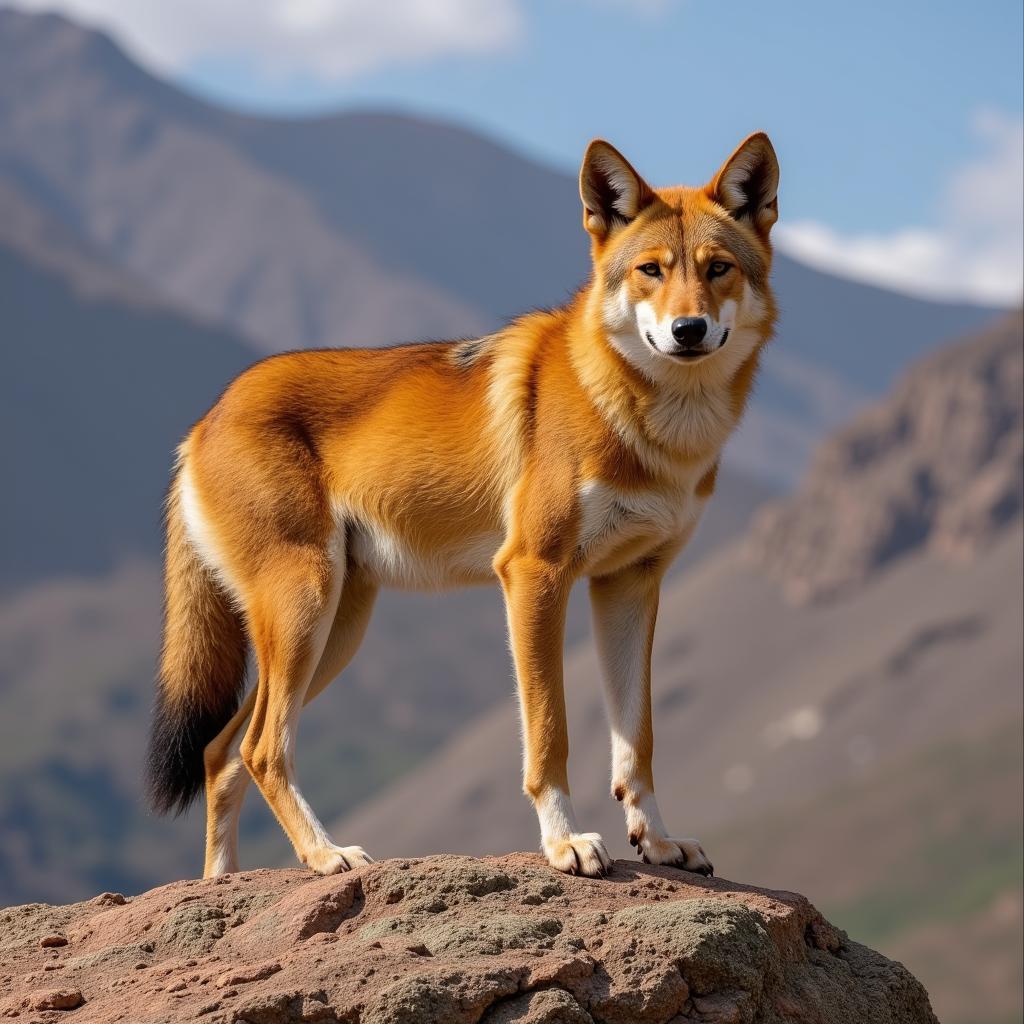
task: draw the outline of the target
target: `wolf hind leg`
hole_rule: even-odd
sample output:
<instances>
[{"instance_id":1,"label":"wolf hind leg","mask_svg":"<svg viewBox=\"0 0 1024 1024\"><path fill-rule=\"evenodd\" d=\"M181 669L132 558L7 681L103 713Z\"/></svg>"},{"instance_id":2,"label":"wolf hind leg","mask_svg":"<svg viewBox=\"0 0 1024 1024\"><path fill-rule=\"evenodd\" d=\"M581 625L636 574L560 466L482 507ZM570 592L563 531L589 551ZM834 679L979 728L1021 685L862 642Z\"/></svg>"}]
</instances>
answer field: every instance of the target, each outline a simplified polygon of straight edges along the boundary
<instances>
[{"instance_id":1,"label":"wolf hind leg","mask_svg":"<svg viewBox=\"0 0 1024 1024\"><path fill-rule=\"evenodd\" d=\"M245 726L255 705L256 693L255 687L249 693L238 711L224 728L206 748L204 753L206 802L206 846L204 872L206 878L239 870L238 851L238 823L245 794L251 777L244 765L240 751Z\"/></svg>"},{"instance_id":2,"label":"wolf hind leg","mask_svg":"<svg viewBox=\"0 0 1024 1024\"><path fill-rule=\"evenodd\" d=\"M205 877L238 870L238 825L241 809L251 776L243 761L241 747L247 724L255 704L257 690L253 689L237 715L207 749L207 836ZM359 649L371 617L378 587L355 567L349 567L331 629L315 671L303 699L303 705L308 704L342 673ZM358 861L367 856L358 848L350 848L352 859Z\"/></svg>"},{"instance_id":3,"label":"wolf hind leg","mask_svg":"<svg viewBox=\"0 0 1024 1024\"><path fill-rule=\"evenodd\" d=\"M343 543L336 535L328 544L286 544L264 552L259 571L246 604L247 620L259 670L254 707L240 749L242 760L290 840L300 861L324 874L345 870L369 860L360 848L337 848L299 791L295 773L294 757L299 715L326 647L340 603L346 567Z\"/></svg>"},{"instance_id":4,"label":"wolf hind leg","mask_svg":"<svg viewBox=\"0 0 1024 1024\"><path fill-rule=\"evenodd\" d=\"M247 611L259 671L255 703L240 750L243 762L291 842L299 861L323 873L333 873L353 866L334 846L328 834L301 794L295 777L294 754L299 717L308 689L324 651L339 603L345 569L343 552L332 560L326 551L313 547L297 550L283 549L276 559L271 551L264 563L256 592Z\"/></svg>"}]
</instances>

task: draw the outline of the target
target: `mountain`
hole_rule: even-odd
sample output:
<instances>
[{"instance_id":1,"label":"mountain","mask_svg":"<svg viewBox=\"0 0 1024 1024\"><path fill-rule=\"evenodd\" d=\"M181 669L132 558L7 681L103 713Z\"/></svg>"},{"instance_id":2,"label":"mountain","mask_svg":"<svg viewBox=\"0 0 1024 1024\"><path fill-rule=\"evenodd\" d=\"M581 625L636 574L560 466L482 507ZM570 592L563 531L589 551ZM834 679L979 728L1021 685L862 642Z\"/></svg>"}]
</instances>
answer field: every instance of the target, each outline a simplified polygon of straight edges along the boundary
<instances>
[{"instance_id":1,"label":"mountain","mask_svg":"<svg viewBox=\"0 0 1024 1024\"><path fill-rule=\"evenodd\" d=\"M399 116L368 113L290 120L243 116L202 102L140 70L111 39L54 15L35 15L0 9L0 173L117 264L193 312L223 320L263 352L305 345L383 342L478 333L525 309L561 301L587 277L588 261L575 181L462 128ZM818 273L781 255L773 274L782 312L779 340L766 363L757 399L728 456L738 465L775 481L796 479L814 442L871 396L881 393L908 362L937 343L980 324L992 311L962 304L927 302ZM709 174L721 154L709 154Z\"/></svg>"},{"instance_id":2,"label":"mountain","mask_svg":"<svg viewBox=\"0 0 1024 1024\"><path fill-rule=\"evenodd\" d=\"M824 446L805 488L782 505L761 513L750 536L722 549L664 589L655 646L656 775L664 818L680 835L699 834L722 874L772 886L799 889L883 949L907 951L909 965L929 986L942 1019L978 1023L977 1005L1020 1007L1020 987L1013 979L1020 948L1022 657L1021 640L1024 527L1011 469L1021 424L1021 318L1014 317L917 365L891 394ZM481 718L421 768L334 826L338 841L361 844L378 856L425 854L438 850L482 854L520 847L537 832L533 813L519 789L519 717L512 701ZM567 662L566 683L571 738L570 778L580 823L603 833L614 856L628 854L619 806L608 796L608 755L595 656L589 644L579 646ZM833 580L831 547L858 543L862 521L903 543L857 547L864 560L827 599L793 603L780 583L780 566L791 565L801 580L816 563ZM962 926L1002 951L992 964L982 954L949 974ZM903 534L908 504L885 500L888 494L917 495L916 521L935 525ZM947 542L941 523L968 523L969 544ZM1002 987L987 995L985 979L995 977ZM942 482L931 488L913 488L919 478ZM942 1006L975 1008L946 1017Z\"/></svg>"},{"instance_id":3,"label":"mountain","mask_svg":"<svg viewBox=\"0 0 1024 1024\"><path fill-rule=\"evenodd\" d=\"M754 561L784 585L787 595L796 601L824 598L862 581L879 566L924 545L950 558L969 560L1005 523L1020 518L1024 501L1024 412L1020 399L1024 386L1023 315L1019 312L996 324L971 344L935 354L902 380L889 402L869 409L821 447L798 494L760 511L749 544Z\"/></svg>"},{"instance_id":4,"label":"mountain","mask_svg":"<svg viewBox=\"0 0 1024 1024\"><path fill-rule=\"evenodd\" d=\"M1021 529L1018 521L973 565L955 570L924 551L907 557L842 601L802 609L789 604L765 575L750 567L741 546L718 552L667 589L661 603L655 660L655 715L660 802L666 819L685 834L723 828L784 798L795 803L947 735L979 736L1020 715L1020 581ZM518 711L511 697L464 732L423 767L334 827L332 833L382 856L424 854L443 849L478 854L519 847L536 833L536 818L520 791ZM627 854L620 810L608 797L607 749L596 659L588 644L569 655L566 686L573 743L569 773L579 818L590 828L603 832L617 855ZM753 875L758 883L786 886L799 879Z\"/></svg>"},{"instance_id":5,"label":"mountain","mask_svg":"<svg viewBox=\"0 0 1024 1024\"><path fill-rule=\"evenodd\" d=\"M859 516L886 515L898 525L907 512L864 483L876 468L881 487L897 489L898 477L943 479L944 492L958 502L979 487L987 496L992 464L1019 441L1021 417L1021 320L1016 316L917 365L893 393L824 445L808 484L791 499L762 507L748 536L720 549L664 589L655 654L659 675L658 724L674 742L660 753L667 776L695 781L664 799L711 827L757 809L769 793L786 793L795 799L845 779L852 766L905 752L909 744L988 722L995 710L1019 709L1019 646L1021 503L996 502L1010 514L986 517L987 529L954 563L926 531L870 551L870 566L860 566L838 600L793 604L777 581L786 546L771 547L771 531L784 521L797 566L828 562L831 547L864 533L848 525ZM530 809L519 798L514 768L520 739L511 701L437 757L437 776L424 769L342 827L371 849L374 841L431 852L442 839L468 852L482 852L533 826ZM588 643L571 655L566 687L588 734L602 718L595 656ZM590 751L578 802L597 810L607 803L603 748ZM959 391L972 399L955 403L958 415L931 417L931 432L892 431L893 422L909 424L929 406L922 396L948 398ZM859 454L861 478L848 485L848 462L826 454L852 444ZM481 765L481 771L452 773L457 781L438 787L439 777L458 763ZM921 489L922 516L939 512ZM617 807L599 811L603 821L617 822ZM451 814L426 796L433 786ZM966 666L973 665L969 692L961 685ZM958 453L951 456L962 436L976 442ZM915 705L913 722L894 712ZM830 531L820 527L821 516L835 523ZM810 772L808 757L824 759Z\"/></svg>"},{"instance_id":6,"label":"mountain","mask_svg":"<svg viewBox=\"0 0 1024 1024\"><path fill-rule=\"evenodd\" d=\"M249 162L223 138L215 125L193 113L198 105L160 85L130 63L108 38L51 15L35 16L0 10L0 173L120 265L196 314L217 318L243 332L265 352L308 345L393 341L422 335L473 332L481 321L457 302L422 282L377 265L371 256L325 226L308 197Z\"/></svg>"},{"instance_id":7,"label":"mountain","mask_svg":"<svg viewBox=\"0 0 1024 1024\"><path fill-rule=\"evenodd\" d=\"M3 311L3 347L0 380L0 429L7 440L0 454L0 471L12 490L0 509L0 594L54 575L99 574L127 557L160 553L160 509L177 443L232 377L252 361L251 349L229 332L171 308L165 298L109 265L14 189L0 184L0 307Z\"/></svg>"}]
</instances>

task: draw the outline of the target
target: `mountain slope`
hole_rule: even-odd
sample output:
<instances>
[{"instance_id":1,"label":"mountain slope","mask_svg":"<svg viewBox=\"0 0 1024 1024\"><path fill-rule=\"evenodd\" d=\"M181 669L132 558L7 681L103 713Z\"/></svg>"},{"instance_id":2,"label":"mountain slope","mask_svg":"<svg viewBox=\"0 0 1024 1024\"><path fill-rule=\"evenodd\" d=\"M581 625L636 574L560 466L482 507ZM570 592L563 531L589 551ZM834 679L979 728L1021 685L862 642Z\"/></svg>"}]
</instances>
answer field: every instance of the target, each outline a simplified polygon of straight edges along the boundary
<instances>
[{"instance_id":1,"label":"mountain slope","mask_svg":"<svg viewBox=\"0 0 1024 1024\"><path fill-rule=\"evenodd\" d=\"M559 302L585 279L588 263L575 182L463 129L399 116L360 114L298 120L246 117L202 103L138 69L111 40L60 18L0 10L0 176L6 176L119 264L193 310L228 321L265 351L311 344L369 343L470 333L488 329L525 308ZM880 393L907 362L942 340L979 324L990 312L973 306L927 302L820 274L780 255L774 276L782 313L779 342L770 354L750 417L729 450L730 459L768 479L792 480L822 432L846 417L868 396ZM709 154L709 175L720 154Z\"/></svg>"},{"instance_id":2,"label":"mountain slope","mask_svg":"<svg viewBox=\"0 0 1024 1024\"><path fill-rule=\"evenodd\" d=\"M1022 950L1021 819L1016 811L1024 802L1021 772L1023 722L1009 716L977 736L940 741L871 765L849 781L810 800L743 820L721 835L706 835L706 841L730 855L731 871L735 876L783 879L812 891L844 929L911 967L925 985L945 1024L1001 1024L1020 1019L1024 990L1020 970Z\"/></svg>"},{"instance_id":3,"label":"mountain slope","mask_svg":"<svg viewBox=\"0 0 1024 1024\"><path fill-rule=\"evenodd\" d=\"M114 260L190 310L229 323L269 351L319 344L384 343L417 336L473 332L482 322L476 314L422 281L378 266L370 255L327 227L306 195L250 163L222 139L215 126L194 115L201 107L141 72L103 35L84 31L57 16L30 16L3 9L0 13L0 172Z\"/></svg>"},{"instance_id":4,"label":"mountain slope","mask_svg":"<svg viewBox=\"0 0 1024 1024\"><path fill-rule=\"evenodd\" d=\"M0 593L46 576L107 571L123 557L160 552L160 512L176 444L229 380L252 360L251 350L230 333L183 315L123 273L106 266L12 189L0 189L0 307L4 312L2 367L0 378L0 430L7 439L0 457L0 472L13 489L0 510Z\"/></svg>"},{"instance_id":5,"label":"mountain slope","mask_svg":"<svg viewBox=\"0 0 1024 1024\"><path fill-rule=\"evenodd\" d=\"M1024 500L1024 411L1020 398L1024 383L1024 316L1019 311L989 328L974 343L936 353L903 380L888 402L869 409L820 448L799 493L762 510L751 535L751 553L760 566L783 583L788 596L799 601L830 596L865 579L876 567L924 544L951 557L968 558L1004 523L1020 517Z\"/></svg>"},{"instance_id":6,"label":"mountain slope","mask_svg":"<svg viewBox=\"0 0 1024 1024\"><path fill-rule=\"evenodd\" d=\"M954 563L923 534L874 556L838 601L794 607L766 569L759 527L744 541L727 547L665 587L655 647L658 734L673 738L658 754L668 778L689 780L684 788L662 794L669 809L711 828L760 807L774 792L795 800L842 781L856 767L943 735L985 728L1003 712L1020 713L1021 503L1006 519L988 519L988 530ZM855 514L904 515L879 497L894 475L942 477L950 495L963 495L989 475L993 452L1012 451L1021 424L1021 320L1017 316L918 365L890 397L868 411L824 450L856 442L863 479L846 489L847 463L822 457L808 491L759 516L790 524L789 542L810 563L825 561ZM510 701L440 755L433 772L423 771L342 827L371 847L374 841L432 851L441 838L476 853L534 829L531 813L514 782L519 739L516 711ZM566 680L577 723L589 736L602 719L595 654L584 644L571 658ZM578 803L618 831L618 808L607 806L604 744L590 744L571 760L580 779ZM931 418L931 433L892 432L892 422L910 423L927 405L921 396L948 398L960 389L973 399L956 403L959 416ZM822 531L808 510L835 517L832 531ZM977 442L952 459L953 440L965 435ZM886 467L873 487L866 485L871 465ZM436 790L444 807L426 796Z\"/></svg>"}]
</instances>

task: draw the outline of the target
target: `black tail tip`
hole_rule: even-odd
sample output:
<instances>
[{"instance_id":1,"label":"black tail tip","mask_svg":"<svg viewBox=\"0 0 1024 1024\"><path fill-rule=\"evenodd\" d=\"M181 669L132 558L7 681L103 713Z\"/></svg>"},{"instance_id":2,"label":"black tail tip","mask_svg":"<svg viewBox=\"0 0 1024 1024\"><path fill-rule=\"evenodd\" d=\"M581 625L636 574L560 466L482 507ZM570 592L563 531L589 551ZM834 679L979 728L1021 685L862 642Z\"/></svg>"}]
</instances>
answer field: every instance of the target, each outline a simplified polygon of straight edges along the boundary
<instances>
[{"instance_id":1,"label":"black tail tip","mask_svg":"<svg viewBox=\"0 0 1024 1024\"><path fill-rule=\"evenodd\" d=\"M205 777L204 751L209 742L216 737L234 712L234 707L223 707L213 710L198 707L194 703L174 704L159 694L153 712L146 765L146 792L151 807L159 815L180 815L190 807L204 787Z\"/></svg>"}]
</instances>

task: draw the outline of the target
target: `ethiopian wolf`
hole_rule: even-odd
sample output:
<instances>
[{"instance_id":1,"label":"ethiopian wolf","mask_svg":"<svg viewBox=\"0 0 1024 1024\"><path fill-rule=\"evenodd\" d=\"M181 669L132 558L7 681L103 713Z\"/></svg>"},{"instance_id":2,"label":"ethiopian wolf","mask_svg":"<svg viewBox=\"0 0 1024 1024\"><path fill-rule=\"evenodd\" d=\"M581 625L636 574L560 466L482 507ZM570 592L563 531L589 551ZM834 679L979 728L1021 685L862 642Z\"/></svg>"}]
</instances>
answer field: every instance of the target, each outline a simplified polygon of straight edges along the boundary
<instances>
[{"instance_id":1,"label":"ethiopian wolf","mask_svg":"<svg viewBox=\"0 0 1024 1024\"><path fill-rule=\"evenodd\" d=\"M770 286L770 231L777 218L778 164L766 134L747 137L705 186L653 189L606 141L591 142L579 174L584 226L590 237L594 271L588 283L562 308L529 314L484 338L376 349L301 351L268 358L240 375L182 443L168 500L164 638L149 758L150 793L158 811L183 810L206 784L206 876L237 870L238 813L252 777L306 866L327 875L369 862L361 846L336 846L298 790L293 759L300 711L346 667L361 643L379 587L439 588L499 581L504 593L522 713L525 790L538 813L543 851L554 868L597 877L611 865L603 839L578 824L569 796L562 658L565 609L574 581L588 577L611 732L611 791L623 804L629 838L646 860L710 874L713 867L698 842L667 829L658 811L652 774L651 649L661 580L670 562L686 544L713 489L722 447L740 419L776 316ZM248 649L258 665L258 683L242 700Z\"/></svg>"}]
</instances>

